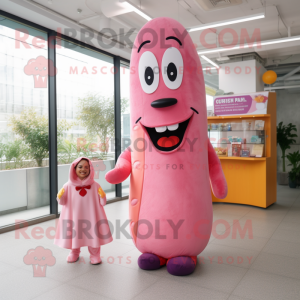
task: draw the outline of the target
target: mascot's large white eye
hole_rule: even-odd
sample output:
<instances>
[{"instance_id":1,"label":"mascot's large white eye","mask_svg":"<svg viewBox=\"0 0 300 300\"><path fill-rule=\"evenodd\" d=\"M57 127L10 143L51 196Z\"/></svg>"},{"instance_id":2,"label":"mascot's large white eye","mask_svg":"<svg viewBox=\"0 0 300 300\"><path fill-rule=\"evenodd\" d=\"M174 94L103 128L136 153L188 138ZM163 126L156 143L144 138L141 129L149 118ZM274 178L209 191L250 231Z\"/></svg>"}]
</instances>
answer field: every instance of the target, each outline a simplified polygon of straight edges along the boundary
<instances>
[{"instance_id":1,"label":"mascot's large white eye","mask_svg":"<svg viewBox=\"0 0 300 300\"><path fill-rule=\"evenodd\" d=\"M159 83L159 69L157 60L153 53L149 51L145 51L141 56L139 62L139 77L142 88L145 93L150 94L154 92L157 88Z\"/></svg>"},{"instance_id":2,"label":"mascot's large white eye","mask_svg":"<svg viewBox=\"0 0 300 300\"><path fill-rule=\"evenodd\" d=\"M169 89L174 89L172 90L179 88L182 82L183 76L183 60L182 56L180 52L177 48L171 47L166 50L163 56L162 61L162 73L163 79L166 85Z\"/></svg>"}]
</instances>

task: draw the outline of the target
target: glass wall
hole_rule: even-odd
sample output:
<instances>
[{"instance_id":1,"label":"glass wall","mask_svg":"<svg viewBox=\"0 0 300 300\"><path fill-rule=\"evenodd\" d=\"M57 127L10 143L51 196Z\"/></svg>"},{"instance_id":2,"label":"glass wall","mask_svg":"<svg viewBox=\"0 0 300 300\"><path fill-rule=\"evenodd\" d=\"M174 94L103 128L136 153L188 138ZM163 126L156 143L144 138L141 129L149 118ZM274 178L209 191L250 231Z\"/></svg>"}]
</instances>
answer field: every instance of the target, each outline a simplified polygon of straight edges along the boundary
<instances>
[{"instance_id":1,"label":"glass wall","mask_svg":"<svg viewBox=\"0 0 300 300\"><path fill-rule=\"evenodd\" d=\"M107 200L115 198L115 187L105 180L105 174L115 166L114 143L114 71L113 58L79 46L75 44L62 40L57 40L56 58L57 74L57 123L58 177L58 190L69 180L69 173L70 163L78 157L83 156L90 158L93 162L95 173L95 180L100 184L107 195Z\"/></svg>"},{"instance_id":2,"label":"glass wall","mask_svg":"<svg viewBox=\"0 0 300 300\"><path fill-rule=\"evenodd\" d=\"M8 226L13 225L17 222L27 221L46 216L57 217L60 211L56 199L57 192L69 178L70 163L76 158L82 156L89 157L93 162L95 170L95 179L102 187L107 195L108 201L116 197L116 186L105 181L105 174L115 166L115 154L129 145L130 120L129 116L129 68L127 59L121 58L122 63L119 92L119 77L114 75L116 70L114 62L118 63L120 59L113 55L70 38L59 35L53 31L5 12L1 12L0 19L0 175L2 192L0 204L0 232ZM122 134L122 146L118 143L115 150L115 125ZM120 104L121 110L120 123L115 114L115 103ZM129 179L123 185L123 196L128 195ZM52 37L57 38L55 47L50 47L47 43L51 41Z\"/></svg>"},{"instance_id":3,"label":"glass wall","mask_svg":"<svg viewBox=\"0 0 300 300\"><path fill-rule=\"evenodd\" d=\"M206 99L207 107L213 107L213 96L211 95L206 94Z\"/></svg>"},{"instance_id":4,"label":"glass wall","mask_svg":"<svg viewBox=\"0 0 300 300\"><path fill-rule=\"evenodd\" d=\"M124 151L130 144L130 101L129 103L130 95L130 70L129 65L124 62L121 62L120 80L121 92L121 139L122 139L121 143L122 151ZM125 180L122 184L122 196L126 196L129 195L129 191L130 175L129 178Z\"/></svg>"},{"instance_id":5,"label":"glass wall","mask_svg":"<svg viewBox=\"0 0 300 300\"><path fill-rule=\"evenodd\" d=\"M216 67L211 64L201 57L200 57L204 78L205 84L206 86L215 90L218 90L219 88L219 72Z\"/></svg>"},{"instance_id":6,"label":"glass wall","mask_svg":"<svg viewBox=\"0 0 300 300\"><path fill-rule=\"evenodd\" d=\"M50 214L49 180L48 121L48 62L47 33L32 28L0 16L0 149L0 186L1 190L0 213L0 227L15 223L16 220L26 220Z\"/></svg>"}]
</instances>

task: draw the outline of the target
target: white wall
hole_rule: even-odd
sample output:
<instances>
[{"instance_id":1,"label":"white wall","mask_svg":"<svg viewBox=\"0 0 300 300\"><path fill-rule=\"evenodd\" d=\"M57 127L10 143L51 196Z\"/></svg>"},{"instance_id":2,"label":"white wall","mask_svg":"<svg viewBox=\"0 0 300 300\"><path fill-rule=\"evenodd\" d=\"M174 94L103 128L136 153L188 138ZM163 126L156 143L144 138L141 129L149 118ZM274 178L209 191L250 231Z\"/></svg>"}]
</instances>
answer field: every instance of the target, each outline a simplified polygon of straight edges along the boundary
<instances>
[{"instance_id":1,"label":"white wall","mask_svg":"<svg viewBox=\"0 0 300 300\"><path fill-rule=\"evenodd\" d=\"M236 94L243 93L252 92L256 91L255 65L255 59L250 61L244 61L236 62L232 63L222 64L219 76L219 88L223 90L225 93L232 92Z\"/></svg>"},{"instance_id":2,"label":"white wall","mask_svg":"<svg viewBox=\"0 0 300 300\"><path fill-rule=\"evenodd\" d=\"M262 77L265 72L267 71L260 63L256 61L256 71L255 69L256 75L256 92L260 91L264 91L264 82L262 81Z\"/></svg>"},{"instance_id":3,"label":"white wall","mask_svg":"<svg viewBox=\"0 0 300 300\"><path fill-rule=\"evenodd\" d=\"M225 93L232 92L235 94L248 93L260 91L264 91L264 86L262 80L262 74L267 70L255 60L246 60L248 61L243 61L231 63L223 64L222 63L219 75L219 88L225 91Z\"/></svg>"}]
</instances>

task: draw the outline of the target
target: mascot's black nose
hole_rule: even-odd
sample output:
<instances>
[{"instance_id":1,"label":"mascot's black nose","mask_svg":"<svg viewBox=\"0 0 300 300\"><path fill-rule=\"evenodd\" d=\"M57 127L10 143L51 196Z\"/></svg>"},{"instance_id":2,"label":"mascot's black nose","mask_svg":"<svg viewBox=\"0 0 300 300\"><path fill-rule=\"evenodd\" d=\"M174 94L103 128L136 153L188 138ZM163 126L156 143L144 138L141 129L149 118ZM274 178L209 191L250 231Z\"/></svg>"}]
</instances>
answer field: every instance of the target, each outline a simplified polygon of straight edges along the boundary
<instances>
[{"instance_id":1,"label":"mascot's black nose","mask_svg":"<svg viewBox=\"0 0 300 300\"><path fill-rule=\"evenodd\" d=\"M152 102L151 105L151 106L155 108L159 108L168 107L176 104L177 103L177 99L173 98L162 98L164 99L159 99Z\"/></svg>"}]
</instances>

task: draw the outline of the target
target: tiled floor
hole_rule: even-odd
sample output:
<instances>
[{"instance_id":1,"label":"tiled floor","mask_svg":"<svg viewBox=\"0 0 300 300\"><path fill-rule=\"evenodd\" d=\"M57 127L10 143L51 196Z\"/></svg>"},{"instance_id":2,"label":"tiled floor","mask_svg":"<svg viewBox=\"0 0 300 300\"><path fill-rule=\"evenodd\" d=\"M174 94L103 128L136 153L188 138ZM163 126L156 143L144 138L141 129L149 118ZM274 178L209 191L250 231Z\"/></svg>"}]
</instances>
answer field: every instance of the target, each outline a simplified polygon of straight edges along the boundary
<instances>
[{"instance_id":1,"label":"tiled floor","mask_svg":"<svg viewBox=\"0 0 300 300\"><path fill-rule=\"evenodd\" d=\"M252 299L263 300L268 299L277 300L300 299L300 189L291 189L285 186L278 186L278 202L266 210L242 205L214 204L214 220L223 220L223 224L218 225L206 249L199 255L197 268L192 275L185 277L176 277L169 275L165 267L156 271L143 271L138 268L137 259L140 254L133 245L132 241L123 236L117 239L114 231L114 242L102 247L103 264L96 266L90 265L87 249L83 248L81 261L71 265L65 262L68 251L54 246L52 237L54 230L55 220L49 221L26 229L27 236L19 232L11 232L0 235L0 298L5 300L12 299L65 299L179 299L217 299L240 300ZM38 245L51 250L56 260L56 265L47 267L45 278L33 277L32 266L24 264L23 259L29 249L35 249ZM122 224L128 219L128 200L107 205L105 209L109 220L114 224L120 219ZM253 238L248 234L243 238L238 234L234 238L234 232L237 224L242 228L250 223L253 233ZM40 239L33 238L36 232Z\"/></svg>"}]
</instances>

